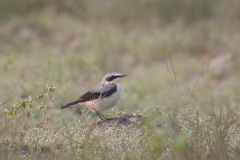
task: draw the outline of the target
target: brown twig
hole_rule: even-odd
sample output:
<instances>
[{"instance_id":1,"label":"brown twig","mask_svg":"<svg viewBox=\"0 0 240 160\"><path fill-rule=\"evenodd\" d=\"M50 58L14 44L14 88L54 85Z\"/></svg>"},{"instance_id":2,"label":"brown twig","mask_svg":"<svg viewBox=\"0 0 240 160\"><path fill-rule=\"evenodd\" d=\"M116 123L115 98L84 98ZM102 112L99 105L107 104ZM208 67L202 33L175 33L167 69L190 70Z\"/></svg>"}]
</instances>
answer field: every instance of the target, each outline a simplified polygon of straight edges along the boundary
<instances>
[{"instance_id":1,"label":"brown twig","mask_svg":"<svg viewBox=\"0 0 240 160\"><path fill-rule=\"evenodd\" d=\"M48 102L48 104L51 110L50 115L50 122L47 122L46 116L44 119L45 123L44 121L45 125L45 128L48 129L49 133L50 132L52 127L53 113L53 105L55 100L54 91L53 92L49 92L49 88L47 88L47 93L46 94ZM49 93L52 93L52 98L50 101L49 95L50 97Z\"/></svg>"},{"instance_id":2,"label":"brown twig","mask_svg":"<svg viewBox=\"0 0 240 160\"><path fill-rule=\"evenodd\" d=\"M183 108L184 107L186 103L192 94L195 87L199 79L204 76L205 72L206 73L208 69L208 66L207 69L204 69L204 66L203 66L205 62L203 60L202 65L201 75L196 79L196 81L194 83L194 84L187 98L183 104Z\"/></svg>"},{"instance_id":3,"label":"brown twig","mask_svg":"<svg viewBox=\"0 0 240 160\"><path fill-rule=\"evenodd\" d=\"M170 73L168 65L168 62L167 65L167 70L169 75L174 82L174 79Z\"/></svg>"},{"instance_id":4,"label":"brown twig","mask_svg":"<svg viewBox=\"0 0 240 160\"><path fill-rule=\"evenodd\" d=\"M93 101L92 105L88 110L83 116L84 117L80 120L79 124L80 123L84 120L86 116L93 107L101 97L102 96L105 83L105 80L103 84L103 90L102 88L101 93L99 97L94 101Z\"/></svg>"},{"instance_id":5,"label":"brown twig","mask_svg":"<svg viewBox=\"0 0 240 160\"><path fill-rule=\"evenodd\" d=\"M182 107L185 107L185 103L186 104L188 100L191 96L196 85L199 79L204 76L205 72L208 70L208 66L207 69L204 69L204 65L205 61L202 62L202 67L201 74L194 83L194 84L187 98L183 104L183 106ZM180 113L178 117L180 117L182 114L182 108L181 109Z\"/></svg>"},{"instance_id":6,"label":"brown twig","mask_svg":"<svg viewBox=\"0 0 240 160\"><path fill-rule=\"evenodd\" d=\"M177 107L179 107L179 100L178 85L177 80L176 73L180 71L180 70L176 72L173 64L171 58L169 54L168 53L168 57L170 61L171 67L172 67L173 77L171 75L168 68L168 64L167 66L168 72L170 76L173 80L174 81L176 94L177 100Z\"/></svg>"},{"instance_id":7,"label":"brown twig","mask_svg":"<svg viewBox=\"0 0 240 160\"><path fill-rule=\"evenodd\" d=\"M10 98L5 101L1 103L0 102L0 106L4 104L12 98Z\"/></svg>"},{"instance_id":8,"label":"brown twig","mask_svg":"<svg viewBox=\"0 0 240 160\"><path fill-rule=\"evenodd\" d=\"M191 96L196 85L199 79L204 76L205 72L206 73L208 69L208 66L205 70L204 67L204 65L205 61L202 62L202 67L201 74L194 83L193 87L192 87L188 96L180 109L179 106L179 99L178 86L176 74L180 71L184 69L184 68L181 69L177 71L175 71L175 69L169 54L168 53L168 57L172 68L173 76L171 75L167 64L167 69L169 74L171 78L174 82L175 84L175 88L177 100L177 111L181 110L180 111L180 112L178 116L178 118L181 117L182 113L182 108L183 106L184 107L187 102Z\"/></svg>"}]
</instances>

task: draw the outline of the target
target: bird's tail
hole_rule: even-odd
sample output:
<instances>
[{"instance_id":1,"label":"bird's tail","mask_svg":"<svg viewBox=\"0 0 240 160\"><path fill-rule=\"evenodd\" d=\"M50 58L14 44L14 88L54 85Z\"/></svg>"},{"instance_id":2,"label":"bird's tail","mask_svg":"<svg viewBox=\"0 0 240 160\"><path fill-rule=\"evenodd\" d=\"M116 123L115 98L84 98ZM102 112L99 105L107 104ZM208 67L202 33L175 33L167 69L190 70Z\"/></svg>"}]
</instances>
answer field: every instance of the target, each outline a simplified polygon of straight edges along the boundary
<instances>
[{"instance_id":1,"label":"bird's tail","mask_svg":"<svg viewBox=\"0 0 240 160\"><path fill-rule=\"evenodd\" d=\"M61 109L63 109L71 106L79 103L81 101L79 100L69 103L65 106L61 107Z\"/></svg>"}]
</instances>

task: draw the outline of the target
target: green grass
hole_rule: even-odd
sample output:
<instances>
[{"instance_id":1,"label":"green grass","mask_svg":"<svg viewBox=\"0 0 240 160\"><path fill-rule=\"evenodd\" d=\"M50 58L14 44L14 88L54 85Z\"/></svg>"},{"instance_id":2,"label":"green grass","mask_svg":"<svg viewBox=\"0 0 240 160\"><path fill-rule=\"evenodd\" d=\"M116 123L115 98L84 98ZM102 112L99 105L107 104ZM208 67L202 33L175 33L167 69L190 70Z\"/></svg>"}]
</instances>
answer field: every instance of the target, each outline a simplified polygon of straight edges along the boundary
<instances>
[{"instance_id":1,"label":"green grass","mask_svg":"<svg viewBox=\"0 0 240 160\"><path fill-rule=\"evenodd\" d=\"M239 159L240 126L239 117L239 96L240 92L239 77L240 68L239 45L239 2L235 0L207 1L140 1L132 0L113 3L107 0L102 3L95 1L42 1L30 1L26 0L20 5L10 6L15 0L1 3L0 12L2 18L0 22L0 71L1 75L0 84L0 103L12 98L0 106L0 159ZM138 126L131 125L127 127L121 125L103 126L97 132L93 132L95 125L100 119L94 114L89 112L83 120L83 116L88 110L82 107L71 107L61 111L60 107L71 101L78 99L82 94L91 89L101 80L103 75L110 71L115 71L129 75L121 81L124 93L119 103L112 109L103 113L109 117L119 114L126 115L137 114L144 117L142 125ZM176 72L176 80L172 79L174 75L168 54ZM37 98L41 93L43 97Z\"/></svg>"}]
</instances>

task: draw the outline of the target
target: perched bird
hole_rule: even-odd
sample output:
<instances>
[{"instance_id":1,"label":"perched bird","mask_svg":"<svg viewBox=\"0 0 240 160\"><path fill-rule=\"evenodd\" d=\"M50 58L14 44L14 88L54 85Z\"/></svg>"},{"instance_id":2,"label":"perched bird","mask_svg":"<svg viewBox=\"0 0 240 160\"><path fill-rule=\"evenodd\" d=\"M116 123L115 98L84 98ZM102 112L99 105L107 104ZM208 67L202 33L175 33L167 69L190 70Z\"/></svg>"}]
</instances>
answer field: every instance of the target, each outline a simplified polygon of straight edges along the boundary
<instances>
[{"instance_id":1,"label":"perched bird","mask_svg":"<svg viewBox=\"0 0 240 160\"><path fill-rule=\"evenodd\" d=\"M122 86L118 83L122 80L120 79L128 75L123 75L119 73L114 72L110 72L105 75L102 80L95 88L90 91L89 91L84 94L77 100L67 104L67 105L62 107L61 109L66 108L70 106L78 104L79 105L84 106L88 108L93 112L97 114L102 120L106 119L108 119L99 112L107 110L115 106L118 102L123 92Z\"/></svg>"}]
</instances>

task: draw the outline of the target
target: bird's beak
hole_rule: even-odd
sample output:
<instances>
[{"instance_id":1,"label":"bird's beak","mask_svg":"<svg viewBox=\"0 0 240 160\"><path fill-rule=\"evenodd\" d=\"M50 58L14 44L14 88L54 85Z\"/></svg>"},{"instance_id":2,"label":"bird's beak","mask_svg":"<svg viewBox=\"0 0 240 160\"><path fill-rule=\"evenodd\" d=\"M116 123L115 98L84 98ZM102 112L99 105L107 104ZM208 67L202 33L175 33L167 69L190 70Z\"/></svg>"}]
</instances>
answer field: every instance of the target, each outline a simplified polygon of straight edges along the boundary
<instances>
[{"instance_id":1,"label":"bird's beak","mask_svg":"<svg viewBox=\"0 0 240 160\"><path fill-rule=\"evenodd\" d=\"M128 75L121 75L120 78L127 76Z\"/></svg>"}]
</instances>

